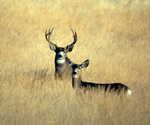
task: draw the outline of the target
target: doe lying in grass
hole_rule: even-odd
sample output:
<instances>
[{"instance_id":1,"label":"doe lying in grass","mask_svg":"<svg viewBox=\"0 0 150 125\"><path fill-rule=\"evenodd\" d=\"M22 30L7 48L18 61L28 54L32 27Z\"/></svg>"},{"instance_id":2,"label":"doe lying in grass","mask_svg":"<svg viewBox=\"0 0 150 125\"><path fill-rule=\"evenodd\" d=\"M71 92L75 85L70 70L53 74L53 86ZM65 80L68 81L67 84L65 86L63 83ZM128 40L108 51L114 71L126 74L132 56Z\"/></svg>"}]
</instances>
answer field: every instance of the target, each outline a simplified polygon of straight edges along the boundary
<instances>
[{"instance_id":1,"label":"doe lying in grass","mask_svg":"<svg viewBox=\"0 0 150 125\"><path fill-rule=\"evenodd\" d=\"M101 84L97 84L89 82L85 82L81 80L81 70L82 68L86 68L89 64L89 60L84 61L82 64L77 64L73 63L70 59L66 58L66 61L68 65L72 67L72 85L74 89L74 87L79 88L85 88L89 87L93 88L91 87L97 88L99 87L104 89L105 91L106 93L106 91L110 92L111 91L115 91L119 94L122 91L124 91L127 96L129 97L131 96L131 92L130 88L125 85L121 83L111 83Z\"/></svg>"}]
</instances>

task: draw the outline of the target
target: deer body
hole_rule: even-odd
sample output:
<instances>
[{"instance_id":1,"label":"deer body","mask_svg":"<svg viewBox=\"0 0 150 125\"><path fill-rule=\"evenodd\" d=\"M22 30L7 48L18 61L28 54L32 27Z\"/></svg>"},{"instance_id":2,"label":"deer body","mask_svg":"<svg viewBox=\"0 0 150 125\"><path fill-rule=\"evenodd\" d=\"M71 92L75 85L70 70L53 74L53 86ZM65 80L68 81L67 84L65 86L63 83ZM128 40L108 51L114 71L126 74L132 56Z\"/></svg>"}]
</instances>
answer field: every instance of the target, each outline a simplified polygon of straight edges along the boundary
<instances>
[{"instance_id":1,"label":"deer body","mask_svg":"<svg viewBox=\"0 0 150 125\"><path fill-rule=\"evenodd\" d=\"M65 47L59 47L55 44L53 44L50 40L50 36L54 28L50 31L50 28L48 34L46 30L45 35L45 37L49 44L50 49L52 50L56 53L55 58L55 62L54 60L55 66L55 78L61 78L62 80L63 76L66 76L71 75L71 71L72 71L71 67L68 66L66 62L67 54L67 53L72 51L75 43L76 43L77 39L77 35L76 31L75 34L72 29L73 35L74 40L72 44L68 45Z\"/></svg>"},{"instance_id":2,"label":"deer body","mask_svg":"<svg viewBox=\"0 0 150 125\"><path fill-rule=\"evenodd\" d=\"M66 60L67 59L63 60L57 60L55 57L55 78L62 78L65 74L66 76L71 75L72 69L71 67L67 65Z\"/></svg>"},{"instance_id":3,"label":"deer body","mask_svg":"<svg viewBox=\"0 0 150 125\"><path fill-rule=\"evenodd\" d=\"M72 84L73 88L75 87L79 89L84 88L88 88L88 87L92 88L92 87L96 88L100 88L104 89L105 93L107 90L108 92L112 91L116 91L118 94L123 90L127 95L129 97L131 96L131 92L130 88L125 85L121 83L114 83L98 84L89 82L85 82L81 80L81 70L82 68L86 68L89 64L89 60L84 61L82 64L78 65L79 64L74 64L71 60L67 58L67 64L72 67Z\"/></svg>"},{"instance_id":4,"label":"deer body","mask_svg":"<svg viewBox=\"0 0 150 125\"><path fill-rule=\"evenodd\" d=\"M73 81L72 84L74 88L76 84L78 86L76 87L83 88L91 87L92 89L92 87L96 88L100 87L100 88L104 89L105 92L108 91L110 92L111 90L115 91L119 94L123 88L125 92L127 92L129 88L121 83L109 83L103 84L105 83L101 84L97 83L83 82L82 80L78 80L73 78L72 81Z\"/></svg>"}]
</instances>

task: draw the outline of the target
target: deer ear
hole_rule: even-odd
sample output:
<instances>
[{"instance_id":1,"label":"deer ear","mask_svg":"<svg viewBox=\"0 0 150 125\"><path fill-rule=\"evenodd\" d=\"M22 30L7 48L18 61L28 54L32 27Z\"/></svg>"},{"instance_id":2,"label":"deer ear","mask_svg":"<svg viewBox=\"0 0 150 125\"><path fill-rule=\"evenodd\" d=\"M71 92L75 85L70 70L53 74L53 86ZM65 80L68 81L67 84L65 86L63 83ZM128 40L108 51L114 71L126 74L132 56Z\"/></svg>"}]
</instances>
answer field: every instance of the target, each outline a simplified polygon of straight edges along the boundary
<instances>
[{"instance_id":1,"label":"deer ear","mask_svg":"<svg viewBox=\"0 0 150 125\"><path fill-rule=\"evenodd\" d=\"M67 46L66 46L65 50L66 48L66 52L71 52L73 50L74 44L72 44Z\"/></svg>"},{"instance_id":2,"label":"deer ear","mask_svg":"<svg viewBox=\"0 0 150 125\"><path fill-rule=\"evenodd\" d=\"M89 64L89 60L84 61L81 65L81 68L86 68Z\"/></svg>"},{"instance_id":3,"label":"deer ear","mask_svg":"<svg viewBox=\"0 0 150 125\"><path fill-rule=\"evenodd\" d=\"M68 58L66 56L66 61L67 65L72 66L73 65L72 61Z\"/></svg>"},{"instance_id":4,"label":"deer ear","mask_svg":"<svg viewBox=\"0 0 150 125\"><path fill-rule=\"evenodd\" d=\"M57 47L55 44L49 43L49 46L51 50L55 51Z\"/></svg>"}]
</instances>

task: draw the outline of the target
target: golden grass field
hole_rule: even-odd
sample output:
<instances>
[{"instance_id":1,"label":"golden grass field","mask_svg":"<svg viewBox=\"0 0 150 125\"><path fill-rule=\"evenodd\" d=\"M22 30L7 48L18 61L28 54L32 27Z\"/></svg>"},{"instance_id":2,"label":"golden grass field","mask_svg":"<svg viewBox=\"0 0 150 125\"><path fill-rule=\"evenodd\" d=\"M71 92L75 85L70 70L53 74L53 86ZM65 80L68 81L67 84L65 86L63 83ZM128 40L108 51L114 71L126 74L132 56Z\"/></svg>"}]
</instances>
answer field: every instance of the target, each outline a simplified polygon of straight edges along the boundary
<instances>
[{"instance_id":1,"label":"golden grass field","mask_svg":"<svg viewBox=\"0 0 150 125\"><path fill-rule=\"evenodd\" d=\"M0 0L0 124L3 125L146 125L150 124L150 38L150 1L146 0L142 1L138 0L121 1L117 0L100 1L96 0L92 1L88 0L77 0L75 3L68 0L57 1L47 0L44 1L40 0ZM92 90L85 93L76 93L72 87L71 78L61 81L54 79L54 61L55 53L49 49L49 45L45 38L45 30L55 27L51 37L51 41L59 46L68 46L73 40L71 28L77 31L78 39L72 52L68 53L68 57L74 62L80 64L85 60L89 58L90 62L88 67L82 71L82 80L99 83L107 83L120 82L130 87L132 91L132 95L130 99L111 93L104 93L104 91L96 91Z\"/></svg>"}]
</instances>

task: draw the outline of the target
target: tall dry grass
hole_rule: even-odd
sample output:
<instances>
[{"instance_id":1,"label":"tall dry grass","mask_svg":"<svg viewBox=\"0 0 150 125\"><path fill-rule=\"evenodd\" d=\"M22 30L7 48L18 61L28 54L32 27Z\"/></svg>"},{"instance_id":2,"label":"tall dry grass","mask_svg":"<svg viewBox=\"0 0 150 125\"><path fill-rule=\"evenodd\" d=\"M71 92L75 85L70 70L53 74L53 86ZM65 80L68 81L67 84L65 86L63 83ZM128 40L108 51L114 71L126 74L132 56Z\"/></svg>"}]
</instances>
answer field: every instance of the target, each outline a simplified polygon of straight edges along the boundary
<instances>
[{"instance_id":1,"label":"tall dry grass","mask_svg":"<svg viewBox=\"0 0 150 125\"><path fill-rule=\"evenodd\" d=\"M101 125L106 124L137 124L149 125L150 113L150 103L149 98L150 94L149 90L150 72L149 68L150 56L150 11L149 7L150 3L148 0L142 1L137 0L121 1L100 1L96 0L92 1L86 0L78 0L74 2L67 0L58 1L24 0L20 1L10 0L0 0L0 86L0 123L8 125L13 124L21 125L28 124L34 124L38 125L45 124L75 124L73 125L82 124L96 124ZM81 63L88 58L90 61L90 66L82 71L82 80L88 81L105 83L110 82L121 82L130 87L132 91L132 95L130 99L124 98L121 96L117 96L113 93L105 93L102 91L96 91L92 90L85 93L81 92L76 94L71 85L71 79L69 78L64 81L54 80L54 58L55 54L49 48L44 36L45 30L49 28L55 27L51 39L55 43L59 46L65 46L69 44L73 41L71 29L72 28L77 31L78 36L78 40L72 52L67 55L74 63Z\"/></svg>"}]
</instances>

